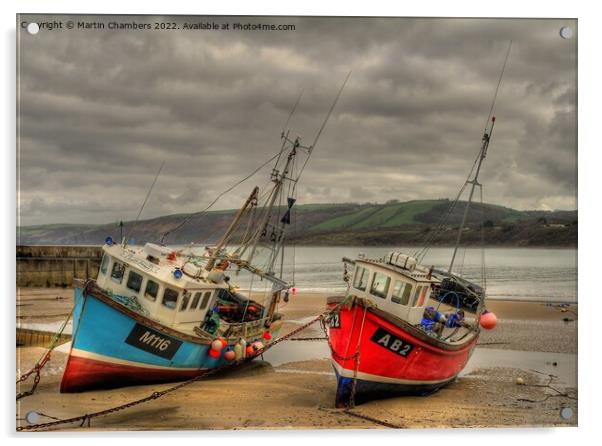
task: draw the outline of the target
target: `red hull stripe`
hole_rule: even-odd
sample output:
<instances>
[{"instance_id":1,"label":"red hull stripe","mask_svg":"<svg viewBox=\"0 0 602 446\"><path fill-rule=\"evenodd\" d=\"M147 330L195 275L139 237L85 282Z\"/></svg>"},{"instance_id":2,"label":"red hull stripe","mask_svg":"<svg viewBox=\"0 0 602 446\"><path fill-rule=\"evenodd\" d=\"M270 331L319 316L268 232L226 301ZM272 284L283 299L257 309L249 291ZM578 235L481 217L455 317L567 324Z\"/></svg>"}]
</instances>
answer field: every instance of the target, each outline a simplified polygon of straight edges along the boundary
<instances>
[{"instance_id":1,"label":"red hull stripe","mask_svg":"<svg viewBox=\"0 0 602 446\"><path fill-rule=\"evenodd\" d=\"M180 370L176 369L158 369L111 363L88 358L84 358L71 355L66 365L61 384L60 391L64 393L77 392L93 389L122 387L128 385L136 385L176 381L190 379L203 373L204 369L193 370L189 369Z\"/></svg>"}]
</instances>

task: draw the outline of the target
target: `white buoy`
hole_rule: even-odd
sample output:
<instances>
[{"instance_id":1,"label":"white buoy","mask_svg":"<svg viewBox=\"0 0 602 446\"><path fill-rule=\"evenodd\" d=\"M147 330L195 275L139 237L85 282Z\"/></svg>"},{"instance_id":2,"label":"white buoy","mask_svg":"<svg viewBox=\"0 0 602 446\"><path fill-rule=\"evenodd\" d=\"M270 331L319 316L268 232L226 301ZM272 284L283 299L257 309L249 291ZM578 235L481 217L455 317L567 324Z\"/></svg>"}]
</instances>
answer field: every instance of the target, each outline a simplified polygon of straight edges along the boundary
<instances>
[{"instance_id":1,"label":"white buoy","mask_svg":"<svg viewBox=\"0 0 602 446\"><path fill-rule=\"evenodd\" d=\"M242 359L243 357L243 353L244 351L240 343L237 343L234 347L235 358L237 361Z\"/></svg>"}]
</instances>

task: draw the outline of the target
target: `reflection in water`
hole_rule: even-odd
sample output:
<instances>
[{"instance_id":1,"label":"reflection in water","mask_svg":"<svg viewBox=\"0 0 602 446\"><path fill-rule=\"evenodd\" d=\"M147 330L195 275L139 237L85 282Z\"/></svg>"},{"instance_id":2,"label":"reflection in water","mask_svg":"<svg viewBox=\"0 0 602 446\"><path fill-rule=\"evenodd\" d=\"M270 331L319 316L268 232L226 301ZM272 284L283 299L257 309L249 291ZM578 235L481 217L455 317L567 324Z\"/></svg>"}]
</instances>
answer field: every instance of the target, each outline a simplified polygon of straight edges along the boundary
<instances>
[{"instance_id":1,"label":"reflection in water","mask_svg":"<svg viewBox=\"0 0 602 446\"><path fill-rule=\"evenodd\" d=\"M524 351L484 348L476 348L465 369L459 375L465 376L479 369L499 367L518 368L526 371L533 370L546 374L552 374L558 377L557 383L569 386L577 386L577 355L570 354ZM326 342L293 342L285 341L275 346L264 354L264 360L276 367L287 363L330 358L330 351ZM311 372L322 374L326 372Z\"/></svg>"}]
</instances>

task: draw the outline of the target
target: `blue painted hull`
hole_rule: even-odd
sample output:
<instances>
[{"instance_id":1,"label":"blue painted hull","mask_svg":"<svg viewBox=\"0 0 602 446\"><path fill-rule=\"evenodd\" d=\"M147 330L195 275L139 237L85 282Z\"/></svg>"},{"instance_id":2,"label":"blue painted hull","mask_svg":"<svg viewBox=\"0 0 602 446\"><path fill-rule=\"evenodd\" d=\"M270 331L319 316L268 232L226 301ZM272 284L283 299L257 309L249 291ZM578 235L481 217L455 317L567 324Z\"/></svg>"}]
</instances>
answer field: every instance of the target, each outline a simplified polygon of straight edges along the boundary
<instances>
[{"instance_id":1,"label":"blue painted hull","mask_svg":"<svg viewBox=\"0 0 602 446\"><path fill-rule=\"evenodd\" d=\"M223 357L223 352L217 359L209 356L210 342L168 329L162 329L158 324L100 296L90 293L84 296L81 289L76 289L72 346L61 384L61 392L75 392L98 388L106 388L189 379L211 369L229 364Z\"/></svg>"}]
</instances>

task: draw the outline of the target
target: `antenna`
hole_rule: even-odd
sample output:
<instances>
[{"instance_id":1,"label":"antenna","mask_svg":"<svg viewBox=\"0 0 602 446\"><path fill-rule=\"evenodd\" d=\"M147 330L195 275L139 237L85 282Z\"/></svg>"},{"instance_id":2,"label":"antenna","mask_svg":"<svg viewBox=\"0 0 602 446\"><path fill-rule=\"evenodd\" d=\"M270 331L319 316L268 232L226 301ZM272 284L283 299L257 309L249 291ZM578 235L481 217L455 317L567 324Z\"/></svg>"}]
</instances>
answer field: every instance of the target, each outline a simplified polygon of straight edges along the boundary
<instances>
[{"instance_id":1,"label":"antenna","mask_svg":"<svg viewBox=\"0 0 602 446\"><path fill-rule=\"evenodd\" d=\"M165 163L165 160L163 160L153 181L148 191L139 211L134 222L134 226L137 223L146 204L149 198L152 191ZM125 236L122 241L123 246L124 248L127 244L126 242L127 238Z\"/></svg>"},{"instance_id":2,"label":"antenna","mask_svg":"<svg viewBox=\"0 0 602 446\"><path fill-rule=\"evenodd\" d=\"M299 103L304 92L304 90L302 89L295 103L292 108L286 121L283 127L282 132L283 136L287 128L289 123Z\"/></svg>"},{"instance_id":3,"label":"antenna","mask_svg":"<svg viewBox=\"0 0 602 446\"><path fill-rule=\"evenodd\" d=\"M308 151L308 155L305 160L298 174L293 186L293 193L294 193L299 180L309 160L310 156L318 142L321 135L334 109L337 104L340 97L353 71L349 71L340 88L321 126L318 131L314 140L313 144L309 146Z\"/></svg>"},{"instance_id":4,"label":"antenna","mask_svg":"<svg viewBox=\"0 0 602 446\"><path fill-rule=\"evenodd\" d=\"M501 83L509 57L513 41L510 39L508 46L504 61L502 68L495 91L492 101L490 109L484 126L486 131L493 113L497 97L501 84Z\"/></svg>"},{"instance_id":5,"label":"antenna","mask_svg":"<svg viewBox=\"0 0 602 446\"><path fill-rule=\"evenodd\" d=\"M492 134L496 119L493 115L493 111L503 76L510 53L512 42L510 40L508 47L492 101L485 126L484 134L480 151L479 152L477 168L473 178L466 181L465 185L470 184L472 185L469 196L458 231L456 242L448 271L448 273L451 273L459 246L462 234L467 217L469 208L474 194L475 189L478 185L482 190L482 184L478 182L478 178L483 160L485 159L487 151Z\"/></svg>"},{"instance_id":6,"label":"antenna","mask_svg":"<svg viewBox=\"0 0 602 446\"><path fill-rule=\"evenodd\" d=\"M335 98L321 126L317 133L313 143L310 147L310 152L313 150L317 143L335 107L345 86L351 75L352 71L349 71Z\"/></svg>"}]
</instances>

